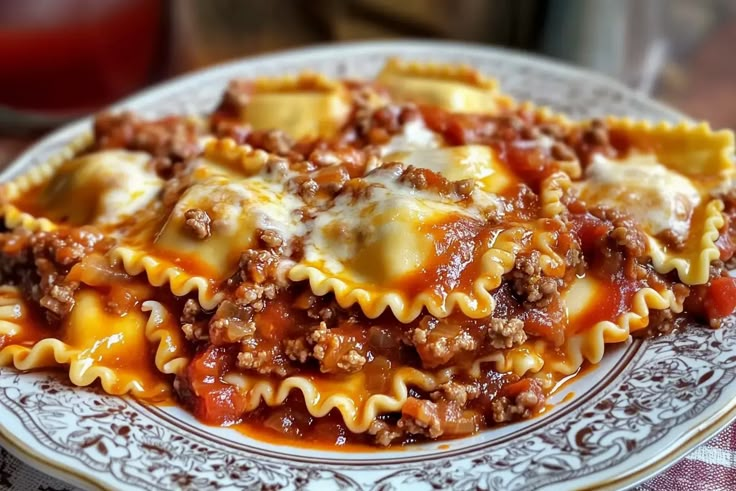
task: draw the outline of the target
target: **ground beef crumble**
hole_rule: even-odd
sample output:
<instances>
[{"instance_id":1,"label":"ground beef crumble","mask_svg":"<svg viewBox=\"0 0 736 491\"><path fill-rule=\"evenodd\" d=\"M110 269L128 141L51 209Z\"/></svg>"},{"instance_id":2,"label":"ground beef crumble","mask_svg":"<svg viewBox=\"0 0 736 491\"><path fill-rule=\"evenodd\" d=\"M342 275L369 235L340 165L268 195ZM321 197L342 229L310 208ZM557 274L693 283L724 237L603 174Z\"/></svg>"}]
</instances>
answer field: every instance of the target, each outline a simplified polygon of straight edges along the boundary
<instances>
[{"instance_id":1,"label":"ground beef crumble","mask_svg":"<svg viewBox=\"0 0 736 491\"><path fill-rule=\"evenodd\" d=\"M294 144L294 140L287 134L283 130L278 130L256 131L249 135L248 142L250 144L256 148L262 149L270 153L282 156L288 156Z\"/></svg>"},{"instance_id":2,"label":"ground beef crumble","mask_svg":"<svg viewBox=\"0 0 736 491\"><path fill-rule=\"evenodd\" d=\"M300 337L302 338L290 339L284 340L284 351L289 359L303 364L309 359L312 354L312 348L306 338Z\"/></svg>"},{"instance_id":3,"label":"ground beef crumble","mask_svg":"<svg viewBox=\"0 0 736 491\"><path fill-rule=\"evenodd\" d=\"M186 338L190 341L201 341L209 339L207 328L207 321L203 319L204 313L197 300L189 297L184 304L180 318L180 322L181 328Z\"/></svg>"},{"instance_id":4,"label":"ground beef crumble","mask_svg":"<svg viewBox=\"0 0 736 491\"><path fill-rule=\"evenodd\" d=\"M455 402L461 406L465 406L468 402L477 398L480 394L480 387L476 384L463 384L451 381L440 385L439 389L430 394L430 398L434 401L442 400Z\"/></svg>"},{"instance_id":5,"label":"ground beef crumble","mask_svg":"<svg viewBox=\"0 0 736 491\"><path fill-rule=\"evenodd\" d=\"M535 391L530 390L521 392L513 398L502 396L492 402L492 419L497 423L509 422L518 419L529 418L541 402L539 396Z\"/></svg>"},{"instance_id":6,"label":"ground beef crumble","mask_svg":"<svg viewBox=\"0 0 736 491\"><path fill-rule=\"evenodd\" d=\"M399 419L389 418L377 419L372 422L367 433L373 436L376 444L382 446L388 446L398 441L413 441L427 439L435 439L441 436L455 436L471 434L483 426L509 422L531 417L544 405L545 398L539 383L535 381L528 381L514 377L508 378L509 386L492 381L505 375L489 373L485 376L490 383L479 380L467 383L452 381L443 384L436 390L430 393L428 398L419 394L411 393L403 407ZM507 388L511 388L511 392L505 392Z\"/></svg>"},{"instance_id":7,"label":"ground beef crumble","mask_svg":"<svg viewBox=\"0 0 736 491\"><path fill-rule=\"evenodd\" d=\"M55 323L64 318L74 307L74 294L80 285L77 281L66 281L66 276L71 268L92 252L104 252L112 246L111 241L90 227L31 232L22 229L18 229L0 234L0 249L3 255L0 271L2 283L18 284L27 298L44 308L50 322Z\"/></svg>"},{"instance_id":8,"label":"ground beef crumble","mask_svg":"<svg viewBox=\"0 0 736 491\"><path fill-rule=\"evenodd\" d=\"M379 145L383 144L389 141L392 136L401 132L404 125L410 121L421 118L421 114L416 106L412 104L400 105L389 104L379 108L365 111L358 123L357 127L359 136L363 136L368 144Z\"/></svg>"},{"instance_id":9,"label":"ground beef crumble","mask_svg":"<svg viewBox=\"0 0 736 491\"><path fill-rule=\"evenodd\" d=\"M583 133L582 138L585 143L597 146L604 146L609 144L608 128L604 121L597 119L593 119Z\"/></svg>"},{"instance_id":10,"label":"ground beef crumble","mask_svg":"<svg viewBox=\"0 0 736 491\"><path fill-rule=\"evenodd\" d=\"M573 228L578 230L587 228L588 232L581 232L580 238L582 250L585 254L585 262L591 268L608 275L614 276L622 272L629 278L640 279L644 273L641 266L650 261L646 254L648 246L646 235L628 214L605 206L597 206L587 210L579 201L573 200L567 205L574 212L569 218Z\"/></svg>"},{"instance_id":11,"label":"ground beef crumble","mask_svg":"<svg viewBox=\"0 0 736 491\"><path fill-rule=\"evenodd\" d=\"M187 230L196 238L202 240L203 240L211 236L211 218L205 210L195 208L186 210L184 216L185 220L184 224Z\"/></svg>"},{"instance_id":12,"label":"ground beef crumble","mask_svg":"<svg viewBox=\"0 0 736 491\"><path fill-rule=\"evenodd\" d=\"M420 321L418 326L413 330L410 341L416 349L425 367L432 368L446 364L461 353L474 352L480 345L478 340L460 327L451 331L439 330L439 326L447 326L446 322L431 316L424 316Z\"/></svg>"},{"instance_id":13,"label":"ground beef crumble","mask_svg":"<svg viewBox=\"0 0 736 491\"><path fill-rule=\"evenodd\" d=\"M198 139L203 130L199 124L191 119L183 117L169 117L157 120L144 120L129 112L124 112L119 114L101 113L95 118L94 129L96 147L100 149L117 148L146 151L155 157L167 159L171 162L183 161L194 157L201 152ZM163 177L168 177L169 170L165 160L160 160L157 169Z\"/></svg>"},{"instance_id":14,"label":"ground beef crumble","mask_svg":"<svg viewBox=\"0 0 736 491\"><path fill-rule=\"evenodd\" d=\"M416 399L409 399L405 405L401 419L397 422L397 428L407 433L415 435L424 435L433 439L442 435L443 431L440 418L437 411L437 405L431 401ZM406 414L407 405L416 406L416 408L411 415Z\"/></svg>"},{"instance_id":15,"label":"ground beef crumble","mask_svg":"<svg viewBox=\"0 0 736 491\"><path fill-rule=\"evenodd\" d=\"M549 305L560 296L559 288L561 280L557 278L548 277L542 272L541 257L541 252L534 250L526 255L521 255L516 258L515 264L513 269L507 276L511 280L513 289L518 296L523 299L525 303L533 308L543 308Z\"/></svg>"},{"instance_id":16,"label":"ground beef crumble","mask_svg":"<svg viewBox=\"0 0 736 491\"><path fill-rule=\"evenodd\" d=\"M336 372L340 372L351 373L359 371L366 363L366 357L357 349L358 345L355 343L351 343L341 334L327 328L325 323L321 322L318 328L310 334L309 339L313 344L312 355L316 360L320 362L320 370L325 373ZM346 344L353 347L346 350L344 347Z\"/></svg>"},{"instance_id":17,"label":"ground beef crumble","mask_svg":"<svg viewBox=\"0 0 736 491\"><path fill-rule=\"evenodd\" d=\"M375 436L375 443L380 446L386 447L403 436L403 432L386 422L377 419L372 421L368 429L368 434Z\"/></svg>"},{"instance_id":18,"label":"ground beef crumble","mask_svg":"<svg viewBox=\"0 0 736 491\"><path fill-rule=\"evenodd\" d=\"M317 360L321 373L353 373L362 369L367 361L365 354L365 344L353 338L343 329L335 328L329 329L325 321L321 321L316 327L303 337L284 340L283 345L285 353L290 360L304 364L310 359Z\"/></svg>"},{"instance_id":19,"label":"ground beef crumble","mask_svg":"<svg viewBox=\"0 0 736 491\"><path fill-rule=\"evenodd\" d=\"M281 259L279 255L270 250L249 249L241 254L237 271L230 280L230 282L264 284L269 283L274 285L278 283L279 277L279 266Z\"/></svg>"},{"instance_id":20,"label":"ground beef crumble","mask_svg":"<svg viewBox=\"0 0 736 491\"><path fill-rule=\"evenodd\" d=\"M527 338L526 332L524 330L524 323L519 319L513 318L509 319L491 318L488 327L488 336L492 347L496 349L506 349L523 344Z\"/></svg>"},{"instance_id":21,"label":"ground beef crumble","mask_svg":"<svg viewBox=\"0 0 736 491\"><path fill-rule=\"evenodd\" d=\"M281 352L274 348L267 350L260 347L254 348L247 344L245 344L241 347L241 351L237 354L237 366L242 370L251 370L263 375L276 375L283 378L289 374L289 369L288 360L281 356Z\"/></svg>"}]
</instances>

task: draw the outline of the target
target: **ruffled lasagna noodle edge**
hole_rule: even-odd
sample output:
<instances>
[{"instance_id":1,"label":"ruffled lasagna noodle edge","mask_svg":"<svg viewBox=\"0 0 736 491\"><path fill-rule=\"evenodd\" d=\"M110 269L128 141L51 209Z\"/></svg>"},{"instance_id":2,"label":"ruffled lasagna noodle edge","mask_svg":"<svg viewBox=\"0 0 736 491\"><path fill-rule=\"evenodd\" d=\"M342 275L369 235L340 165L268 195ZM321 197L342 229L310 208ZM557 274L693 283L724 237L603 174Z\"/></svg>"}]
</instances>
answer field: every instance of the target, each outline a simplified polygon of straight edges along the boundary
<instances>
[{"instance_id":1,"label":"ruffled lasagna noodle edge","mask_svg":"<svg viewBox=\"0 0 736 491\"><path fill-rule=\"evenodd\" d=\"M567 212L567 207L562 203L562 199L569 190L572 184L569 176L562 172L557 172L547 177L542 183L540 191L541 213L542 217L549 218L554 218Z\"/></svg>"},{"instance_id":2,"label":"ruffled lasagna noodle edge","mask_svg":"<svg viewBox=\"0 0 736 491\"><path fill-rule=\"evenodd\" d=\"M725 130L713 131L708 123L695 124L684 122L674 125L667 122L652 123L644 121L635 121L629 118L608 117L605 121L610 129L624 131L635 148L642 146L653 152L664 166L690 177L698 175L720 176L725 180L733 177L736 170L734 159L735 146L733 133ZM682 282L689 285L705 284L708 280L710 264L721 256L715 243L719 236L719 230L726 224L722 213L724 206L722 200L712 199L705 203L705 213L702 222L702 230L690 230L701 235L698 254L686 256L668 251L653 238L648 238L650 256L656 271L663 274L676 270ZM673 153L672 148L679 148L677 161L664 162L660 155Z\"/></svg>"},{"instance_id":3,"label":"ruffled lasagna noodle edge","mask_svg":"<svg viewBox=\"0 0 736 491\"><path fill-rule=\"evenodd\" d=\"M632 299L630 311L620 315L616 322L602 321L597 323L582 333L577 334L569 338L564 345L564 360L559 361L553 360L546 362L542 371L546 373L569 375L575 373L582 365L585 360L594 364L599 364L605 353L606 344L620 343L628 340L631 333L635 332L648 326L650 311L670 309L675 313L680 313L683 309L683 304L677 300L673 292L669 290L659 292L652 288L646 287L636 292ZM534 350L542 354L548 349L543 341L538 341Z\"/></svg>"},{"instance_id":4,"label":"ruffled lasagna noodle edge","mask_svg":"<svg viewBox=\"0 0 736 491\"><path fill-rule=\"evenodd\" d=\"M514 227L499 233L492 248L485 252L481 259L482 265L481 277L474 281L471 295L461 292L450 292L442 302L428 293L421 293L408 302L400 292L375 293L363 287L354 287L341 279L331 276L315 266L298 263L289 271L288 278L292 281L308 280L313 293L319 296L334 293L337 303L343 308L348 308L357 303L368 318L377 318L389 308L399 322L408 323L417 318L425 307L431 315L440 318L448 317L457 307L466 317L481 318L491 314L495 306L491 293L502 283L502 276L513 268L519 248L520 237L529 231L521 227ZM569 177L559 171L545 179L541 192L543 218L554 218L567 210L560 201L570 184ZM542 253L542 264L545 274L557 277L564 272L564 261L552 249L549 234L542 231L535 231L533 247Z\"/></svg>"},{"instance_id":5,"label":"ruffled lasagna noodle edge","mask_svg":"<svg viewBox=\"0 0 736 491\"><path fill-rule=\"evenodd\" d=\"M43 338L30 347L13 344L3 347L0 351L0 366L12 366L19 370L29 370L68 365L68 375L71 382L78 386L87 386L99 380L104 391L115 395L130 394L147 397L166 394L170 389L165 382L146 391L140 381L133 379L123 385L115 369L94 365L91 359L80 359L76 357L78 350L55 338ZM143 312L151 312L144 327L146 340L157 345L154 359L156 368L163 374L181 374L190 360L184 353L182 337L178 332L178 325L162 305L153 301L143 302ZM17 288L3 285L0 289L0 335L12 335L22 332L23 326L19 321L23 313L28 307Z\"/></svg>"},{"instance_id":6,"label":"ruffled lasagna noodle edge","mask_svg":"<svg viewBox=\"0 0 736 491\"><path fill-rule=\"evenodd\" d=\"M224 379L239 389L246 397L246 410L253 410L262 402L272 407L282 405L293 389L302 393L308 412L315 417L321 417L336 409L341 415L347 427L356 434L367 431L372 421L381 414L400 411L407 399L409 386L417 387L424 391L436 390L441 384L450 380L452 375L460 370L457 366L430 373L409 367L401 367L391 380L390 394L372 394L363 403L355 403L362 400L347 393L326 393L318 388L318 384L305 377L293 376L280 381L265 380L261 377L242 374L229 374ZM498 352L476 360L467 372L473 377L478 378L482 375L482 363L493 363L498 372L511 372L521 377L530 373L551 385L555 380L555 375L570 375L579 370L585 360L598 364L603 356L606 344L624 342L628 340L631 333L648 326L650 310L660 310L671 308L675 312L681 312L683 308L671 291L658 292L646 286L633 295L631 311L621 314L615 322L603 321L597 323L586 331L570 338L562 349L565 359L561 361L545 360L549 347L544 341L528 342L521 346L506 352Z\"/></svg>"},{"instance_id":7,"label":"ruffled lasagna noodle edge","mask_svg":"<svg viewBox=\"0 0 736 491\"><path fill-rule=\"evenodd\" d=\"M23 174L5 184L0 188L3 195L2 207L0 211L3 215L6 227L11 229L22 227L32 231L49 231L57 228L56 224L43 217L38 218L21 210L9 203L26 192L48 181L62 164L68 160L73 158L92 145L93 141L93 136L91 132L86 132L74 140L68 145L39 165L35 165Z\"/></svg>"},{"instance_id":8,"label":"ruffled lasagna noodle edge","mask_svg":"<svg viewBox=\"0 0 736 491\"><path fill-rule=\"evenodd\" d=\"M656 271L664 275L675 269L681 281L686 284L691 285L705 284L709 277L710 264L720 257L720 252L716 244L721 228L726 224L722 214L725 204L720 200L712 200L706 206L699 251L694 259L690 257L685 257L669 252L652 237L648 237L649 253Z\"/></svg>"},{"instance_id":9,"label":"ruffled lasagna noodle edge","mask_svg":"<svg viewBox=\"0 0 736 491\"><path fill-rule=\"evenodd\" d=\"M111 250L109 254L112 262L120 262L128 275L135 276L145 272L148 280L152 286L158 287L168 284L171 292L178 297L183 297L193 292L197 292L197 298L201 306L208 311L217 307L223 297L222 292L215 292L209 280L205 277L188 274L180 268L173 266L169 266L162 261L146 253L123 246L118 246Z\"/></svg>"},{"instance_id":10,"label":"ruffled lasagna noodle edge","mask_svg":"<svg viewBox=\"0 0 736 491\"><path fill-rule=\"evenodd\" d=\"M308 280L313 294L320 296L333 292L337 303L343 308L348 308L357 303L368 318L378 318L388 307L399 322L407 323L417 318L425 307L431 315L440 318L448 317L457 307L469 318L481 318L492 314L495 303L490 293L500 285L503 275L512 269L519 249L519 236L525 233L525 229L516 227L499 234L493 247L484 253L482 259L482 277L475 281L471 290L475 298L463 292L450 292L442 302L428 293L420 293L408 303L401 293L394 291L376 294L365 288L353 287L341 279L329 276L316 267L302 264L295 265L289 272L288 276L291 281Z\"/></svg>"},{"instance_id":11,"label":"ruffled lasagna noodle edge","mask_svg":"<svg viewBox=\"0 0 736 491\"><path fill-rule=\"evenodd\" d=\"M665 166L686 175L726 173L728 175L734 175L734 155L736 145L733 132L726 130L714 131L707 122L696 123L682 122L675 124L663 121L657 123L610 116L604 120L609 129L624 131L634 148L645 145L653 140L657 142L651 149L656 155L678 153L678 162L660 162ZM709 151L704 155L703 150Z\"/></svg>"}]
</instances>

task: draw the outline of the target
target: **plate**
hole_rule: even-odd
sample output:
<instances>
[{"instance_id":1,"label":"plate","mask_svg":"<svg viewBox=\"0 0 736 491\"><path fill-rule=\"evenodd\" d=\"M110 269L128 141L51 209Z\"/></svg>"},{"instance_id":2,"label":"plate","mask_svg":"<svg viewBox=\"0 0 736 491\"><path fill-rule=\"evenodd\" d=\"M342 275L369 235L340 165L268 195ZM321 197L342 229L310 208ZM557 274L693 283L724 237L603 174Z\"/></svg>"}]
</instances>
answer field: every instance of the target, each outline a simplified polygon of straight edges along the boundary
<instances>
[{"instance_id":1,"label":"plate","mask_svg":"<svg viewBox=\"0 0 736 491\"><path fill-rule=\"evenodd\" d=\"M55 373L20 374L9 368L0 368L0 442L27 462L68 481L87 488L140 489L331 489L354 490L456 489L465 490L620 488L634 485L671 464L728 423L736 414L736 329L726 327L719 330L693 326L680 334L610 347L601 365L556 393L553 407L537 418L480 433L472 437L387 451L345 452L283 446L257 441L231 429L205 427L180 408L148 406L130 398L111 397L93 388L75 388ZM463 44L419 42L380 42L324 46L237 61L177 79L122 102L116 107L131 109L151 118L169 113L197 113L211 110L231 78L283 74L309 69L334 76L370 77L376 73L387 57L467 63L499 79L504 90L519 99L528 99L579 118L612 114L659 120L677 120L685 117L603 77L527 55ZM31 148L0 176L4 181L47 159L90 126L89 118L61 129Z\"/></svg>"}]
</instances>

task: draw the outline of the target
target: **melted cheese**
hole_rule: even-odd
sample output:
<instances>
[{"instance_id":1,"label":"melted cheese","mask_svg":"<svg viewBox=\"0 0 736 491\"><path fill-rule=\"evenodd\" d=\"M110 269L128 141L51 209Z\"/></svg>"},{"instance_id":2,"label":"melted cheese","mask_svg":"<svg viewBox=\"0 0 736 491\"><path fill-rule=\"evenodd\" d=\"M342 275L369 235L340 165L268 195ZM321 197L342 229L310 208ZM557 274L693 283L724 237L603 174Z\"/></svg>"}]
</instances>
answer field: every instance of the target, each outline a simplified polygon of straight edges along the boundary
<instances>
[{"instance_id":1,"label":"melted cheese","mask_svg":"<svg viewBox=\"0 0 736 491\"><path fill-rule=\"evenodd\" d=\"M148 165L151 157L147 153L119 150L105 150L67 161L56 172L53 178L42 192L39 200L51 219L70 223L75 225L90 224L111 224L144 208L154 199L162 188L163 182Z\"/></svg>"},{"instance_id":2,"label":"melted cheese","mask_svg":"<svg viewBox=\"0 0 736 491\"><path fill-rule=\"evenodd\" d=\"M442 146L443 140L441 136L429 129L421 119L416 119L408 122L402 127L402 132L392 137L389 142L380 147L381 156L387 161L392 161L393 155L399 152L410 152L415 150L436 148Z\"/></svg>"},{"instance_id":3,"label":"melted cheese","mask_svg":"<svg viewBox=\"0 0 736 491\"><path fill-rule=\"evenodd\" d=\"M635 217L648 233L655 235L669 229L680 237L687 237L690 227L690 219L694 210L701 202L700 193L689 179L662 165L651 155L634 155L624 160L617 161L608 159L597 154L586 170L584 181L576 185L582 199L590 205L605 205L629 213Z\"/></svg>"},{"instance_id":4,"label":"melted cheese","mask_svg":"<svg viewBox=\"0 0 736 491\"><path fill-rule=\"evenodd\" d=\"M455 181L473 178L482 190L492 193L499 193L518 180L510 171L497 157L495 152L491 147L483 145L465 145L463 146L449 147L434 149L422 149L409 152L400 152L389 155L384 159L388 161L400 161L405 164L428 169L438 173L450 180Z\"/></svg>"},{"instance_id":5,"label":"melted cheese","mask_svg":"<svg viewBox=\"0 0 736 491\"><path fill-rule=\"evenodd\" d=\"M216 276L219 280L231 273L243 250L257 246L257 230L274 230L286 241L304 232L302 223L293 213L305 204L298 198L283 191L283 186L265 180L257 176L245 179L234 180L222 175L212 175L193 185L180 197L154 244L158 250L165 250L176 256L181 254L194 257L214 270ZM192 208L206 211L211 220L211 236L204 239L198 239L187 230L185 213Z\"/></svg>"},{"instance_id":6,"label":"melted cheese","mask_svg":"<svg viewBox=\"0 0 736 491\"><path fill-rule=\"evenodd\" d=\"M473 202L456 203L429 192L416 190L393 180L385 173L371 174L361 181L365 188L363 194L355 196L348 191L337 197L331 207L319 213L310 225L310 231L304 239L304 258L288 272L292 281L309 280L313 292L321 296L333 291L340 306L347 307L358 303L367 317L375 318L389 307L401 322L413 321L425 308L436 317L446 317L456 308L475 318L489 315L493 307L493 300L489 293L500 284L501 277L513 267L515 256L521 248L531 243L533 234L522 227L494 230L487 228L482 209Z\"/></svg>"},{"instance_id":7,"label":"melted cheese","mask_svg":"<svg viewBox=\"0 0 736 491\"><path fill-rule=\"evenodd\" d=\"M454 216L458 218L470 216L465 210L452 204L424 199L410 189L392 189L380 185L371 189L369 198L355 200L350 196L340 196L333 206L315 218L312 231L306 243L305 259L310 262L322 262L329 273L342 276L353 284L373 284L378 288L391 285L393 281L410 272L418 269L430 259L434 251L433 237L425 232L428 227Z\"/></svg>"}]
</instances>

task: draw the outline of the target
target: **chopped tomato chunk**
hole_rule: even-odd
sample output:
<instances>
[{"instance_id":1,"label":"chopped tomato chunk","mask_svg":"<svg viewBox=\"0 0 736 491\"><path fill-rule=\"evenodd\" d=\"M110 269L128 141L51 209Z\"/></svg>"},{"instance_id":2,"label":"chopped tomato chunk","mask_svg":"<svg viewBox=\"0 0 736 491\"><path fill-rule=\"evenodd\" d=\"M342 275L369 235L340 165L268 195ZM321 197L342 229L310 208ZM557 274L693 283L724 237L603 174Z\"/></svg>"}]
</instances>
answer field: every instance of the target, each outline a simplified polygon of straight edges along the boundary
<instances>
[{"instance_id":1,"label":"chopped tomato chunk","mask_svg":"<svg viewBox=\"0 0 736 491\"><path fill-rule=\"evenodd\" d=\"M579 236L582 248L584 253L588 253L594 250L600 238L608 234L611 228L610 225L588 213L573 216L572 228L573 232Z\"/></svg>"},{"instance_id":2,"label":"chopped tomato chunk","mask_svg":"<svg viewBox=\"0 0 736 491\"><path fill-rule=\"evenodd\" d=\"M728 277L720 277L715 279L711 282L705 302L705 306L706 314L709 320L721 318L728 316L736 311L736 278Z\"/></svg>"},{"instance_id":3,"label":"chopped tomato chunk","mask_svg":"<svg viewBox=\"0 0 736 491\"><path fill-rule=\"evenodd\" d=\"M235 387L222 381L222 377L231 361L232 356L224 347L211 347L195 356L187 371L187 375L192 392L192 399L189 401L196 416L207 424L227 425L239 422L245 409L245 399Z\"/></svg>"}]
</instances>

